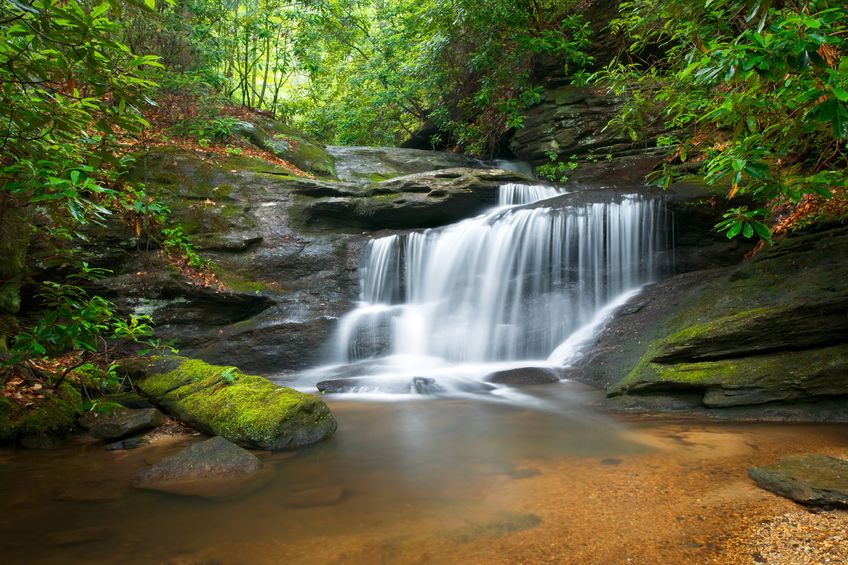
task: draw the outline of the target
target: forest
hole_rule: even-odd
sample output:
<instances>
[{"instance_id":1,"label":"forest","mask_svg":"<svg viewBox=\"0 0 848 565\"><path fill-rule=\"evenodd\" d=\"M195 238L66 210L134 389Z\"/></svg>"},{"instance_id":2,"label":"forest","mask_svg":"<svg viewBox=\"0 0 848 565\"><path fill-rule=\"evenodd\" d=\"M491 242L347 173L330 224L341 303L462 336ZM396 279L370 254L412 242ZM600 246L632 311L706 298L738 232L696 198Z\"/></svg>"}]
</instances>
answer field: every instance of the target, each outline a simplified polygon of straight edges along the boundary
<instances>
[{"instance_id":1,"label":"forest","mask_svg":"<svg viewBox=\"0 0 848 565\"><path fill-rule=\"evenodd\" d=\"M555 358L593 320L616 330L591 334L618 347L619 358L602 346L581 366L577 353L560 356L554 380L588 382L621 410L675 411L677 395L696 397L695 411L724 410L730 419L782 420L784 406L801 421L844 422L848 336L840 255L848 207L848 6L840 0L149 0L1 0L0 22L0 444L51 444L83 426L82 419L156 405L182 425L259 450L293 449L332 436L337 424L322 400L267 400L273 387L294 383L326 359L333 340L346 336L344 368L317 383L320 394L358 390L362 362L412 352L461 364ZM464 272L458 265L487 261L490 240L519 242L541 219L512 224L513 236L493 233L496 219L474 227L473 244L457 240L442 245L466 256L437 255L450 226L485 212L499 189L502 205L532 208L537 200L555 196L555 210L605 210L601 226L547 222L539 241L560 241L560 247L516 249L501 267ZM549 376L500 367L470 388L443 381L425 365L404 376L403 393L439 396L549 382ZM632 321L609 313L635 297L625 294L653 283L633 312L668 292L680 297L673 312L648 308ZM288 421L293 403L309 405L318 428L308 432L269 432L271 413ZM449 306L434 325L457 329L441 350L427 341L439 332L422 322L442 300ZM464 286L491 302L455 304L432 290ZM503 186L540 185L543 196L503 201ZM211 383L209 398L193 401L193 382ZM480 322L465 326L449 316L465 308ZM537 305L536 299L575 291L585 295ZM425 302L417 319L391 308ZM493 290L474 281L493 278L517 285ZM439 262L443 271L425 278L427 261ZM466 345L469 335L485 336L486 346ZM428 345L403 351L402 344L417 340ZM285 209L276 220L261 214ZM568 253L582 254L573 268Z\"/></svg>"}]
</instances>

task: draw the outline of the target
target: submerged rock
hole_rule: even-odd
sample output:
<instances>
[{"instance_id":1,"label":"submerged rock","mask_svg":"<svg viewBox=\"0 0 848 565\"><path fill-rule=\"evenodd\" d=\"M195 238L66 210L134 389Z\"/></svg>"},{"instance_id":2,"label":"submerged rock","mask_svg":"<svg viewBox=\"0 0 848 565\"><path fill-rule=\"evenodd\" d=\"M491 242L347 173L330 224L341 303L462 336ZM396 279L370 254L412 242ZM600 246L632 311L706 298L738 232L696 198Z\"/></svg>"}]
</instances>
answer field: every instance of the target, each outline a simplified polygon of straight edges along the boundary
<instances>
[{"instance_id":1,"label":"submerged rock","mask_svg":"<svg viewBox=\"0 0 848 565\"><path fill-rule=\"evenodd\" d=\"M803 454L785 457L777 464L765 467L753 467L748 470L748 475L762 488L806 505L848 508L848 461L818 454Z\"/></svg>"},{"instance_id":2,"label":"submerged rock","mask_svg":"<svg viewBox=\"0 0 848 565\"><path fill-rule=\"evenodd\" d=\"M244 481L257 473L262 467L261 461L248 451L221 437L214 437L186 448L174 455L165 458L136 476L132 486L140 488L178 494L213 497L230 495L243 492L255 486Z\"/></svg>"},{"instance_id":3,"label":"submerged rock","mask_svg":"<svg viewBox=\"0 0 848 565\"><path fill-rule=\"evenodd\" d=\"M485 381L498 384L517 385L531 385L548 384L560 381L560 376L558 371L552 368L536 367L523 367L521 368L509 369L495 372L488 375L484 378Z\"/></svg>"},{"instance_id":4,"label":"submerged rock","mask_svg":"<svg viewBox=\"0 0 848 565\"><path fill-rule=\"evenodd\" d=\"M88 429L89 434L98 439L118 439L142 431L160 426L165 420L162 414L157 408L144 408L142 409L122 409L116 410L110 414L94 414L90 413L80 420L80 425Z\"/></svg>"},{"instance_id":5,"label":"submerged rock","mask_svg":"<svg viewBox=\"0 0 848 565\"><path fill-rule=\"evenodd\" d=\"M333 506L339 503L343 499L345 492L343 488L335 485L311 488L294 492L286 498L286 504L290 506L298 508L319 507Z\"/></svg>"},{"instance_id":6,"label":"submerged rock","mask_svg":"<svg viewBox=\"0 0 848 565\"><path fill-rule=\"evenodd\" d=\"M198 430L211 435L218 435L244 447L272 450L288 449L319 442L335 433L337 424L328 407L318 398L276 384L262 377L244 374L234 367L216 366L197 360L174 356L124 361L124 370L136 376L137 387L158 406Z\"/></svg>"}]
</instances>

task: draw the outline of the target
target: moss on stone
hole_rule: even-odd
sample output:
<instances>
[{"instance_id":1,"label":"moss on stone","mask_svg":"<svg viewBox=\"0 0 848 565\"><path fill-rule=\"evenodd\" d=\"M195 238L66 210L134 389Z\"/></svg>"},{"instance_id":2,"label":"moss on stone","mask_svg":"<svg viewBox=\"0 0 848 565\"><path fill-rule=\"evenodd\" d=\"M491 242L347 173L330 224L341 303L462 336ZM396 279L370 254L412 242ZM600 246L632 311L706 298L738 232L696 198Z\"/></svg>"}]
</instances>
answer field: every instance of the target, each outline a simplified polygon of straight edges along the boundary
<instances>
[{"instance_id":1,"label":"moss on stone","mask_svg":"<svg viewBox=\"0 0 848 565\"><path fill-rule=\"evenodd\" d=\"M279 386L262 377L244 374L236 368L212 365L198 360L175 357L156 358L145 371L145 376L137 381L139 388L156 404L200 430L210 434L222 436L242 446L264 449L280 449L293 448L319 441L335 432L336 422L326 405L315 397L284 387Z\"/></svg>"},{"instance_id":2,"label":"moss on stone","mask_svg":"<svg viewBox=\"0 0 848 565\"><path fill-rule=\"evenodd\" d=\"M697 390L705 393L704 402L707 406L721 407L844 395L848 387L848 345L844 344L825 348L737 358L706 362L665 364L652 362L650 349L626 378L607 392L611 396L685 390Z\"/></svg>"},{"instance_id":3,"label":"moss on stone","mask_svg":"<svg viewBox=\"0 0 848 565\"><path fill-rule=\"evenodd\" d=\"M74 427L76 419L82 412L83 403L80 392L70 383L63 383L56 394L45 398L31 406L17 406L6 399L0 399L0 441L14 441L23 436L62 436Z\"/></svg>"}]
</instances>

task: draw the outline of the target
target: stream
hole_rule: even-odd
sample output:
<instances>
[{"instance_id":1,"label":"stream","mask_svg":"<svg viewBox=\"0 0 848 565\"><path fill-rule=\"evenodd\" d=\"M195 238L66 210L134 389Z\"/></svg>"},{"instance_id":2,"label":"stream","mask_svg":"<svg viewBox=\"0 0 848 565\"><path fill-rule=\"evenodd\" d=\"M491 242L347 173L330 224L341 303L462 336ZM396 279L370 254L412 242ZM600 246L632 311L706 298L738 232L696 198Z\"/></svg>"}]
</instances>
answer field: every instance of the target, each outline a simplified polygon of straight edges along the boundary
<instances>
[{"instance_id":1,"label":"stream","mask_svg":"<svg viewBox=\"0 0 848 565\"><path fill-rule=\"evenodd\" d=\"M185 497L135 489L129 485L135 473L201 437L170 436L138 450L110 452L88 437L51 451L0 450L0 551L5 563L171 563L175 564L316 563L692 563L709 562L725 536L749 522L794 508L791 503L758 489L745 475L747 466L768 463L785 454L809 450L838 454L848 448L843 426L734 424L689 420L600 415L593 407L598 393L581 385L566 383L538 392L555 411L468 398L380 403L327 399L339 422L339 433L329 441L292 453L258 453L271 472L268 482L246 495L220 499Z\"/></svg>"},{"instance_id":2,"label":"stream","mask_svg":"<svg viewBox=\"0 0 848 565\"><path fill-rule=\"evenodd\" d=\"M442 228L372 239L362 257L360 301L340 323L324 366L279 380L313 393L317 384L332 381L340 393L323 396L338 420L338 433L330 440L294 452L258 453L267 471L246 495L211 498L187 497L133 489L130 482L139 471L203 437L184 434L164 435L142 449L111 452L93 438L80 437L52 451L0 450L0 550L5 563L161 563L186 564L291 563L699 563L721 558L723 539L758 520L792 508L792 504L758 489L746 476L746 469L801 450L841 454L848 446L842 426L726 423L689 418L608 415L599 409L602 392L567 379L564 370L580 355L617 306L670 269L669 219L661 200L627 193L600 201L551 208L543 203L560 192L546 187L502 187L500 205L486 214ZM518 387L491 379L494 373L529 367L554 372L551 385Z\"/></svg>"}]
</instances>

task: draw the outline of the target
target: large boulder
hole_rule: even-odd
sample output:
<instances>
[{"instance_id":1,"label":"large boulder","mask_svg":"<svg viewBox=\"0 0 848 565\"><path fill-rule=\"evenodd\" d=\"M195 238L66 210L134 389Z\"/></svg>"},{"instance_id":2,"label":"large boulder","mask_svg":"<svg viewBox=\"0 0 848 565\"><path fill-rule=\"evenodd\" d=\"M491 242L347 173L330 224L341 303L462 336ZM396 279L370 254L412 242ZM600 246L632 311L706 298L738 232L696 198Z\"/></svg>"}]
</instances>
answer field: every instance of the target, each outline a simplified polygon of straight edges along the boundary
<instances>
[{"instance_id":1,"label":"large boulder","mask_svg":"<svg viewBox=\"0 0 848 565\"><path fill-rule=\"evenodd\" d=\"M617 314L573 376L605 386L614 406L651 409L696 408L718 415L775 419L848 420L848 267L842 259L848 251L848 228L841 227L787 238L736 268L686 273L648 287Z\"/></svg>"},{"instance_id":2,"label":"large boulder","mask_svg":"<svg viewBox=\"0 0 848 565\"><path fill-rule=\"evenodd\" d=\"M261 461L253 454L221 437L215 437L185 448L176 454L165 458L137 475L133 482L134 487L177 494L210 497L228 496L243 493L256 487L260 483L251 480L262 467Z\"/></svg>"},{"instance_id":3,"label":"large boulder","mask_svg":"<svg viewBox=\"0 0 848 565\"><path fill-rule=\"evenodd\" d=\"M436 171L408 175L367 185L361 194L356 196L337 196L315 199L305 209L306 220L313 224L348 226L359 229L411 229L443 226L469 217L498 204L498 189L504 183L519 183L538 184L538 182L519 173L497 169L450 168Z\"/></svg>"},{"instance_id":4,"label":"large boulder","mask_svg":"<svg viewBox=\"0 0 848 565\"><path fill-rule=\"evenodd\" d=\"M413 174L452 168L483 168L483 163L462 154L416 149L381 147L354 147L328 146L327 151L334 159L338 178L343 181L363 184L367 184Z\"/></svg>"},{"instance_id":5,"label":"large boulder","mask_svg":"<svg viewBox=\"0 0 848 565\"><path fill-rule=\"evenodd\" d=\"M328 407L320 399L276 384L262 377L244 374L234 367L214 366L201 361L174 356L124 361L124 370L135 377L134 381L138 387L156 405L198 430L211 435L218 435L244 447L271 450L292 449L321 441L335 433L337 424Z\"/></svg>"},{"instance_id":6,"label":"large boulder","mask_svg":"<svg viewBox=\"0 0 848 565\"><path fill-rule=\"evenodd\" d=\"M848 461L818 454L802 454L782 458L780 463L764 467L753 467L748 470L748 474L760 487L805 505L848 508Z\"/></svg>"}]
</instances>

